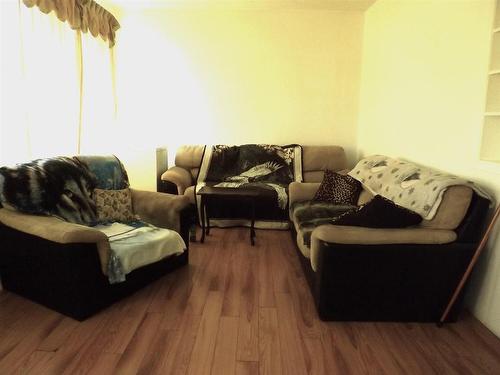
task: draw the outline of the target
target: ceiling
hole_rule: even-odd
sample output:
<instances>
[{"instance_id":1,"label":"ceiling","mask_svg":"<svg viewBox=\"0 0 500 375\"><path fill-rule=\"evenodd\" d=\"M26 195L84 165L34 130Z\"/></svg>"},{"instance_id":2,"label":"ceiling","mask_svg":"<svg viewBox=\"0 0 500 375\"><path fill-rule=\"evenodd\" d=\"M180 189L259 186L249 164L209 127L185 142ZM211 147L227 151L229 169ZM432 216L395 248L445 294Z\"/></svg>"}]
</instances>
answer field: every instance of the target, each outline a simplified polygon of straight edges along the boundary
<instances>
[{"instance_id":1,"label":"ceiling","mask_svg":"<svg viewBox=\"0 0 500 375\"><path fill-rule=\"evenodd\" d=\"M370 7L376 0L95 0L109 10L154 9L185 7L192 8L206 8L208 7L236 9L319 9L345 11L364 11Z\"/></svg>"}]
</instances>

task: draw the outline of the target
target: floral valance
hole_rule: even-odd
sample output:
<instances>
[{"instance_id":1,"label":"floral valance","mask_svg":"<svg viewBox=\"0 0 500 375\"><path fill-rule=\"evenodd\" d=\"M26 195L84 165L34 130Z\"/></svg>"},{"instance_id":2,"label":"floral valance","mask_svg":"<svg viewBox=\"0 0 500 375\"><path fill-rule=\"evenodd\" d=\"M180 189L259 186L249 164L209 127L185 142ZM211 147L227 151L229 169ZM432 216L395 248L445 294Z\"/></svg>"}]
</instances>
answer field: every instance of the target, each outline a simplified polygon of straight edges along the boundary
<instances>
[{"instance_id":1,"label":"floral valance","mask_svg":"<svg viewBox=\"0 0 500 375\"><path fill-rule=\"evenodd\" d=\"M23 3L30 8L36 5L44 13L49 13L53 10L60 21L68 22L72 29L79 30L86 33L88 29L94 37L100 36L104 40L109 42L109 48L113 47L115 43L115 32L120 26L115 17L109 12L93 0L23 0Z\"/></svg>"}]
</instances>

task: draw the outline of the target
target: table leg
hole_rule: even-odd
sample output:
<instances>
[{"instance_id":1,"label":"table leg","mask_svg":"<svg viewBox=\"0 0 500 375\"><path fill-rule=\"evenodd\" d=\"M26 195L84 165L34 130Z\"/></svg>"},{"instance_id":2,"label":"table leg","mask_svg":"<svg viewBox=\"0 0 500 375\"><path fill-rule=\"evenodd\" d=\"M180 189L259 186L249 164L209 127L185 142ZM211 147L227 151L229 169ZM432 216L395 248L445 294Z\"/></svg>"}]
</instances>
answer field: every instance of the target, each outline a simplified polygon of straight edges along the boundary
<instances>
[{"instance_id":1,"label":"table leg","mask_svg":"<svg viewBox=\"0 0 500 375\"><path fill-rule=\"evenodd\" d=\"M254 246L255 243L254 239L256 236L254 227L255 221L255 198L252 198L251 201L251 221L250 234L250 238L251 246Z\"/></svg>"},{"instance_id":2,"label":"table leg","mask_svg":"<svg viewBox=\"0 0 500 375\"><path fill-rule=\"evenodd\" d=\"M206 214L205 212L206 218L206 234L209 235L210 233L210 215L208 214L208 210L205 205Z\"/></svg>"},{"instance_id":3,"label":"table leg","mask_svg":"<svg viewBox=\"0 0 500 375\"><path fill-rule=\"evenodd\" d=\"M202 233L200 241L202 243L204 243L205 235L205 205L206 207L205 198L203 194L201 197L200 207L201 221L202 229Z\"/></svg>"}]
</instances>

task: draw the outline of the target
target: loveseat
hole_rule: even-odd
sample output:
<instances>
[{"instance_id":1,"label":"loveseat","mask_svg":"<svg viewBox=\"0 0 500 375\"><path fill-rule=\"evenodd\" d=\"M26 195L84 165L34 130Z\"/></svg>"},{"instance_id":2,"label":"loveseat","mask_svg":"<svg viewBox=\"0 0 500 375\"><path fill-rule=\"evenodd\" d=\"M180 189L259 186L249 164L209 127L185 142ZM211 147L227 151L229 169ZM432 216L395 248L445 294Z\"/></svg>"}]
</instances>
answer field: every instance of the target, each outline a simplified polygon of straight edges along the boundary
<instances>
[{"instance_id":1,"label":"loveseat","mask_svg":"<svg viewBox=\"0 0 500 375\"><path fill-rule=\"evenodd\" d=\"M199 200L195 194L195 188L203 159L210 146L204 145L183 145L176 151L175 164L162 174L159 191L186 196L194 206ZM319 146L304 145L300 147L301 151L300 156L301 171L297 177L298 181L313 182L320 182L323 177L324 170L340 171L346 167L346 156L342 147L333 145ZM256 203L255 212L257 220L255 225L259 228L268 228L283 229L289 227L288 216L288 209L280 209L276 202L276 193L272 191L265 191ZM245 215L246 207L226 206L222 204L217 207L220 211L210 216L214 217L241 217ZM210 222L216 226L241 225L248 225L250 221L225 220L214 220Z\"/></svg>"},{"instance_id":2,"label":"loveseat","mask_svg":"<svg viewBox=\"0 0 500 375\"><path fill-rule=\"evenodd\" d=\"M320 186L319 182L295 182L290 185L290 219L292 223L292 236L297 245L297 252L313 295L319 316L324 320L355 321L407 321L438 322L473 255L481 236L483 222L487 214L490 201L484 194L478 194L469 183L457 179L457 184L446 188L432 220L423 219L420 224L404 228L377 228L335 224L341 223L347 212L357 212L364 207L377 195L388 189L385 185L374 181L380 174L376 173L361 185L362 189L352 208L313 200ZM396 170L389 163L405 163L416 172L400 176L398 181L404 181L407 177L408 186L417 190L426 182L412 184L410 180L422 174L420 166L383 157L378 157L383 162L372 166L389 164L388 169ZM462 307L463 290L446 321L455 321Z\"/></svg>"},{"instance_id":3,"label":"loveseat","mask_svg":"<svg viewBox=\"0 0 500 375\"><path fill-rule=\"evenodd\" d=\"M122 282L110 283L106 265L109 261L110 241L107 235L93 227L66 221L58 217L26 213L10 208L0 208L0 277L4 289L20 295L78 320L83 320L116 301L127 296L167 273L189 263L189 228L191 224L191 218L187 210L189 203L187 197L130 189L133 212L143 221L160 228L170 229L180 234L184 242L186 249L179 255L171 255L139 267L126 275L126 280ZM64 199L75 195L75 191L71 192L73 180L64 187ZM54 181L49 179L49 186L55 187Z\"/></svg>"}]
</instances>

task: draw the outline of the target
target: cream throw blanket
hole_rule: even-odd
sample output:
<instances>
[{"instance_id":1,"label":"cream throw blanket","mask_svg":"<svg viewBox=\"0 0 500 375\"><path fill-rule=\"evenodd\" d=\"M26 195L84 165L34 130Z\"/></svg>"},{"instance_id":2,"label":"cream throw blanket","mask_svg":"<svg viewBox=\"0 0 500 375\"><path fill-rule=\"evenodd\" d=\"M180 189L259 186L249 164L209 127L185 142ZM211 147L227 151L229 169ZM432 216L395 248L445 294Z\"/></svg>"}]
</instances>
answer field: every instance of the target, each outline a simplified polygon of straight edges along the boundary
<instances>
[{"instance_id":1,"label":"cream throw blanket","mask_svg":"<svg viewBox=\"0 0 500 375\"><path fill-rule=\"evenodd\" d=\"M381 155L372 155L361 160L348 174L362 183L371 193L381 195L401 206L420 214L425 220L430 220L434 217L441 202L444 193L448 187L456 185L467 185L479 195L492 201L492 196L473 182L456 176L408 162Z\"/></svg>"},{"instance_id":2,"label":"cream throw blanket","mask_svg":"<svg viewBox=\"0 0 500 375\"><path fill-rule=\"evenodd\" d=\"M111 249L110 260L108 264L108 276L110 283L115 283L125 281L125 275L140 267L156 262L168 256L183 253L186 248L185 243L180 234L172 230L156 227L149 224L145 226L137 228L120 223L114 223L110 225L100 225L93 228L101 231L108 237Z\"/></svg>"}]
</instances>

